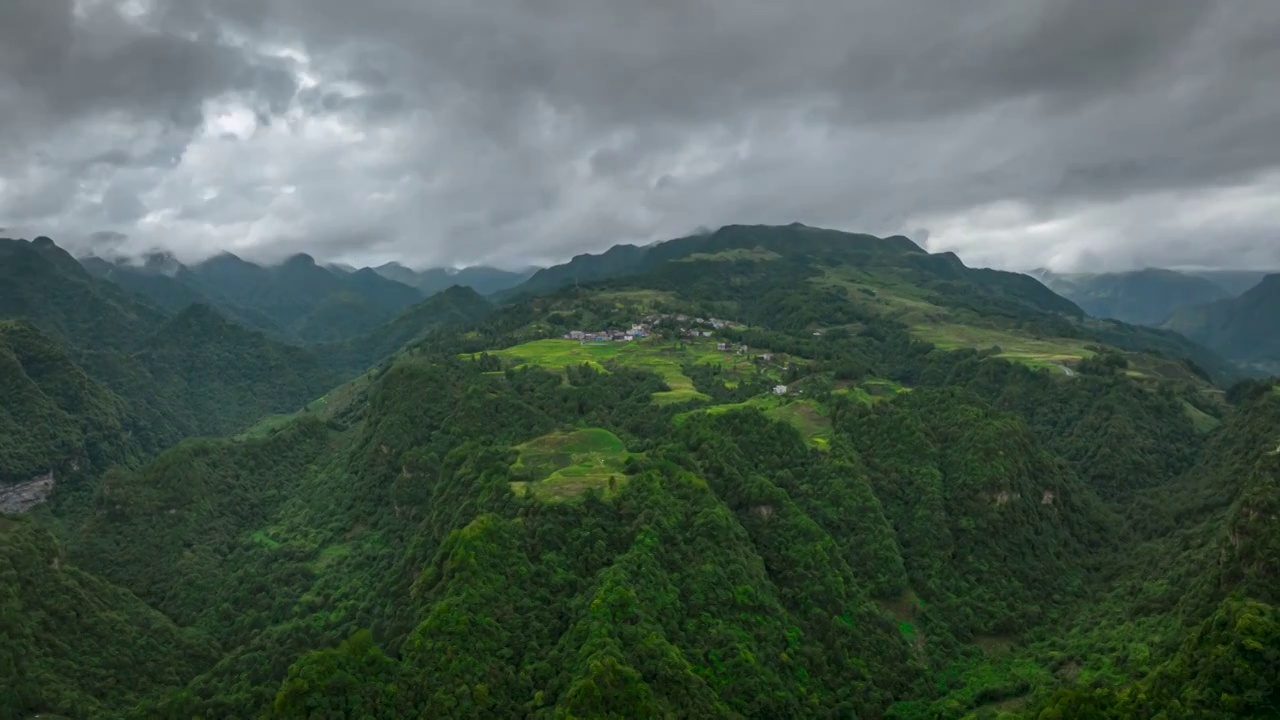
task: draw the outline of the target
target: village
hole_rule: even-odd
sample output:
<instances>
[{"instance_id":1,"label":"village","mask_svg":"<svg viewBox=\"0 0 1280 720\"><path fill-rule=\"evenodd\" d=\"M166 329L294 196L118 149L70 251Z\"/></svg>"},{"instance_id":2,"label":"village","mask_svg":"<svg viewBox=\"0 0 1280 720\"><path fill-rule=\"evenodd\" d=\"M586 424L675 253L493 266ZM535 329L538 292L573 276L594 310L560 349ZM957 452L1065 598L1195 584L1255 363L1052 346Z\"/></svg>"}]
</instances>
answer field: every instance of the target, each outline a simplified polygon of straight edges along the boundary
<instances>
[{"instance_id":1,"label":"village","mask_svg":"<svg viewBox=\"0 0 1280 720\"><path fill-rule=\"evenodd\" d=\"M680 314L649 315L625 329L610 328L592 331L574 330L562 335L562 339L578 341L582 345L607 342L631 342L649 337L656 334L655 328L669 325L676 327L675 334L683 338L712 338L717 331L727 328L740 329L746 326L733 321L716 318L705 318ZM750 357L751 351L748 345L731 342L716 342L716 349L721 352ZM761 363L768 364L774 362L773 352L762 352L757 357ZM786 385L778 384L771 389L774 395L786 395L790 391Z\"/></svg>"},{"instance_id":2,"label":"village","mask_svg":"<svg viewBox=\"0 0 1280 720\"><path fill-rule=\"evenodd\" d=\"M712 337L716 331L726 328L741 328L746 326L736 322L715 318L694 317L683 314L648 315L624 330L612 328L592 331L574 330L564 334L563 339L579 341L584 344L594 342L624 342L642 339L656 334L655 327L669 325L676 326L678 336L687 338ZM731 343L717 343L717 349L729 352Z\"/></svg>"}]
</instances>

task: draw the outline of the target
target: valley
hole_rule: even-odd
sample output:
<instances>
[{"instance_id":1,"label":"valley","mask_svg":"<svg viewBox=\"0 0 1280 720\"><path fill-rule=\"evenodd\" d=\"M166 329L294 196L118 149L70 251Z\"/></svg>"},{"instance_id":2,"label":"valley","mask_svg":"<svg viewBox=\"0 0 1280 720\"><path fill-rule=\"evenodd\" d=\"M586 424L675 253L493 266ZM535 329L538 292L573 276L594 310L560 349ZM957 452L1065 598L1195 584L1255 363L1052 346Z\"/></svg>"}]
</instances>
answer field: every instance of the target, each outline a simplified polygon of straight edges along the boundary
<instances>
[{"instance_id":1,"label":"valley","mask_svg":"<svg viewBox=\"0 0 1280 720\"><path fill-rule=\"evenodd\" d=\"M0 285L0 481L6 486L57 470L49 500L0 520L0 718L380 717L875 717L895 720L1264 717L1280 708L1280 528L1280 388L1177 333L1095 318L1029 276L967 267L955 254L931 254L905 238L879 238L795 225L743 226L575 259L487 295L460 286L303 341L269 332L215 302L166 308L128 293L54 248L5 241L26 270Z\"/></svg>"}]
</instances>

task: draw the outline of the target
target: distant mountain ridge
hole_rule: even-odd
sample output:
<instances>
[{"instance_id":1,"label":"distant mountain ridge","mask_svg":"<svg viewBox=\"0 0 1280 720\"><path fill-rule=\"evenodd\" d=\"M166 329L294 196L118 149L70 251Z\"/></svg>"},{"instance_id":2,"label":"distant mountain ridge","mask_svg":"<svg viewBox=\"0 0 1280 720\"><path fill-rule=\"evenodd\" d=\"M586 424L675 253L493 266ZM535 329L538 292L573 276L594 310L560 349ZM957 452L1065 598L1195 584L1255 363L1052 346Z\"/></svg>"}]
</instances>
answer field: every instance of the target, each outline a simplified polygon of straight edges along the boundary
<instances>
[{"instance_id":1,"label":"distant mountain ridge","mask_svg":"<svg viewBox=\"0 0 1280 720\"><path fill-rule=\"evenodd\" d=\"M177 313L192 304L207 304L241 324L293 343L318 344L341 342L366 335L431 296L455 286L471 288L483 296L523 283L534 270L515 272L480 266L458 270L437 268L418 272L394 262L374 268L358 268L343 264L319 264L308 254L296 254L273 266L258 265L226 252L187 267L167 253L154 253L134 260L120 259L113 261L91 256L79 260L89 272L144 297L166 312Z\"/></svg>"},{"instance_id":2,"label":"distant mountain ridge","mask_svg":"<svg viewBox=\"0 0 1280 720\"><path fill-rule=\"evenodd\" d=\"M232 432L266 414L293 410L341 381L308 351L281 343L229 319L209 305L195 303L172 315L116 284L95 276L47 237L32 241L0 239L0 320L9 321L5 334L10 373L25 401L8 403L9 426L31 433L42 452L22 451L31 460L22 471L59 464L96 453L116 463L132 454L157 450L188 436ZM67 411L82 421L79 429L60 414Z\"/></svg>"},{"instance_id":3,"label":"distant mountain ridge","mask_svg":"<svg viewBox=\"0 0 1280 720\"><path fill-rule=\"evenodd\" d=\"M1229 296L1228 290L1204 277L1159 268L1148 268L1129 272L1101 274L1059 274L1042 269L1029 273L1051 289L1078 304L1092 317L1115 319L1134 324L1156 327L1164 323L1174 311L1180 308L1215 301Z\"/></svg>"},{"instance_id":4,"label":"distant mountain ridge","mask_svg":"<svg viewBox=\"0 0 1280 720\"><path fill-rule=\"evenodd\" d=\"M1074 301L1092 316L1177 332L1256 373L1280 373L1280 274L1267 274L1261 271L1183 271L1149 268L1125 273L1083 274L1059 274L1043 269L1028 272L1056 292Z\"/></svg>"},{"instance_id":5,"label":"distant mountain ridge","mask_svg":"<svg viewBox=\"0 0 1280 720\"><path fill-rule=\"evenodd\" d=\"M470 288L482 295L489 295L515 286L525 281L536 272L537 268L530 268L520 271L509 271L486 266L471 266L456 270L449 268L433 268L417 271L396 262L390 262L371 269L384 277L416 288L426 295L431 295L455 285Z\"/></svg>"},{"instance_id":6,"label":"distant mountain ridge","mask_svg":"<svg viewBox=\"0 0 1280 720\"><path fill-rule=\"evenodd\" d=\"M1209 347L1236 361L1268 374L1280 374L1280 273L1265 276L1259 283L1238 297L1221 299L1211 303L1181 309L1173 314L1165 326Z\"/></svg>"}]
</instances>

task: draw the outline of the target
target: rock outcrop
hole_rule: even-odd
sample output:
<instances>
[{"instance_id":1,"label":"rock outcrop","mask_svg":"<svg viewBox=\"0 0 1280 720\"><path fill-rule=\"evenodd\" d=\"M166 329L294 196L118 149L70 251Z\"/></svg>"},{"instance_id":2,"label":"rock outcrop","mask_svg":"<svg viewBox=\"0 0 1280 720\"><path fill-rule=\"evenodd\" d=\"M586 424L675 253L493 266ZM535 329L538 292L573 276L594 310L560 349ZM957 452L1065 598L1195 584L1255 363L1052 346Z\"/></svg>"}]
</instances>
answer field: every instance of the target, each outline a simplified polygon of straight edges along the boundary
<instances>
[{"instance_id":1,"label":"rock outcrop","mask_svg":"<svg viewBox=\"0 0 1280 720\"><path fill-rule=\"evenodd\" d=\"M51 471L46 474L21 483L0 487L0 513L7 514L18 514L23 513L44 502L52 491L55 485L55 474Z\"/></svg>"}]
</instances>

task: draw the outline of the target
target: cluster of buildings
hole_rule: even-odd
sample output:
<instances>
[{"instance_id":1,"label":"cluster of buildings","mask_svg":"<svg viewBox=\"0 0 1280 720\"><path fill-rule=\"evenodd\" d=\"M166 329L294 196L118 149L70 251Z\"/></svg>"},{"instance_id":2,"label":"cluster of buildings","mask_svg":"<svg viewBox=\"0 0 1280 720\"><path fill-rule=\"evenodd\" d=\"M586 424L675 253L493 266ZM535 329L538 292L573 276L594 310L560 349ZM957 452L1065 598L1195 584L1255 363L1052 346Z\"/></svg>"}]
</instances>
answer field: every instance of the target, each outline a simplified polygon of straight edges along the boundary
<instances>
[{"instance_id":1,"label":"cluster of buildings","mask_svg":"<svg viewBox=\"0 0 1280 720\"><path fill-rule=\"evenodd\" d=\"M651 332L650 328L641 324L633 324L629 329L609 329L597 331L587 331L575 330L562 335L563 339L577 340L583 343L616 341L623 342L646 338Z\"/></svg>"},{"instance_id":2,"label":"cluster of buildings","mask_svg":"<svg viewBox=\"0 0 1280 720\"><path fill-rule=\"evenodd\" d=\"M712 337L715 331L725 328L743 327L739 323L716 318L693 317L683 314L646 316L641 322L632 324L629 328L613 328L592 331L574 330L564 334L562 339L575 340L583 343L596 342L626 342L644 338L653 334L653 325L673 325L678 327L678 332L681 336L693 338L704 337ZM729 350L728 343L719 343L718 348L724 351Z\"/></svg>"}]
</instances>

